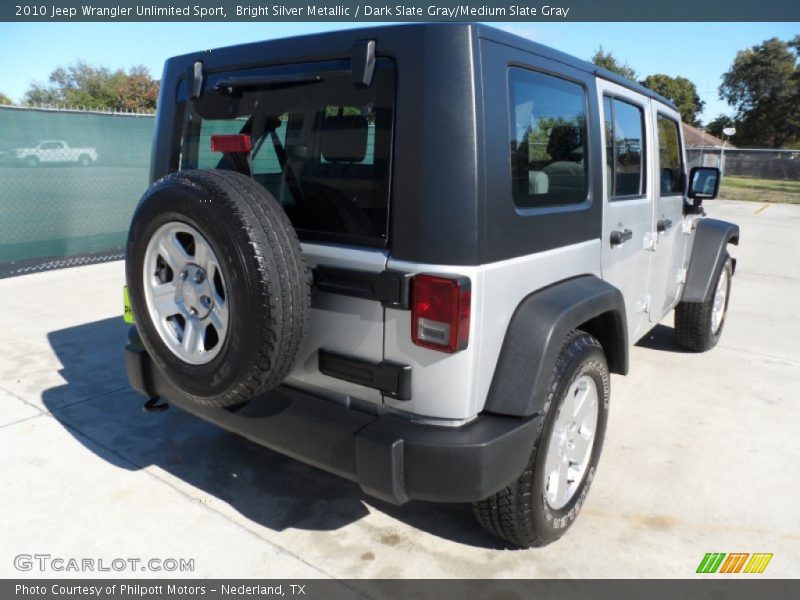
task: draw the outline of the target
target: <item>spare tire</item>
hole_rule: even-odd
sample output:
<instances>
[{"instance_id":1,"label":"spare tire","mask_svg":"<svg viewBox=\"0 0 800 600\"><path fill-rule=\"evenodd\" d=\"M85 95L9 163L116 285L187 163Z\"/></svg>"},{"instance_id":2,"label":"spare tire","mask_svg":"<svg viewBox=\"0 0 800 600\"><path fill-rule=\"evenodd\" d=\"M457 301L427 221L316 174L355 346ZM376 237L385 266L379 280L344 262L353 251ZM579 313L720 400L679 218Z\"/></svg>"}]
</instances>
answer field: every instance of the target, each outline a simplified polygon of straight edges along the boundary
<instances>
[{"instance_id":1,"label":"spare tire","mask_svg":"<svg viewBox=\"0 0 800 600\"><path fill-rule=\"evenodd\" d=\"M283 209L269 192L247 176L232 171L210 170L174 173L154 183L143 196L133 217L126 248L126 276L132 308L143 344L155 364L178 390L191 400L204 406L225 407L240 404L278 385L289 374L307 335L310 306L310 278L297 237Z\"/></svg>"}]
</instances>

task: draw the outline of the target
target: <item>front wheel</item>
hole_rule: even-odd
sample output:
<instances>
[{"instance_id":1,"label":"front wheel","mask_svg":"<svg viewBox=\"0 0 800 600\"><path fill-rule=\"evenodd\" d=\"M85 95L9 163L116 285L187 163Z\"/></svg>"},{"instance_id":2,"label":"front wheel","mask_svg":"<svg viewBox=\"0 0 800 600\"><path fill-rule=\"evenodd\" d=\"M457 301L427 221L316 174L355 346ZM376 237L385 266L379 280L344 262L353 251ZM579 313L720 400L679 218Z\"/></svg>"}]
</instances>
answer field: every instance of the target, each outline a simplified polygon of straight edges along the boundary
<instances>
[{"instance_id":1,"label":"front wheel","mask_svg":"<svg viewBox=\"0 0 800 600\"><path fill-rule=\"evenodd\" d=\"M706 302L680 302L675 308L675 330L678 343L686 349L697 352L707 351L716 346L721 336L726 319L730 295L733 266L731 258L726 254L723 264L714 281L713 294Z\"/></svg>"},{"instance_id":2,"label":"front wheel","mask_svg":"<svg viewBox=\"0 0 800 600\"><path fill-rule=\"evenodd\" d=\"M27 166L33 168L37 167L39 164L39 159L35 156L30 156L25 161Z\"/></svg>"},{"instance_id":3,"label":"front wheel","mask_svg":"<svg viewBox=\"0 0 800 600\"><path fill-rule=\"evenodd\" d=\"M597 468L607 424L610 389L608 367L602 347L594 337L582 331L574 331L566 339L560 353L553 373L543 414L543 427L534 445L527 467L517 480L493 496L474 504L474 512L479 522L495 535L521 547L545 546L563 536L575 520L586 498Z\"/></svg>"}]
</instances>

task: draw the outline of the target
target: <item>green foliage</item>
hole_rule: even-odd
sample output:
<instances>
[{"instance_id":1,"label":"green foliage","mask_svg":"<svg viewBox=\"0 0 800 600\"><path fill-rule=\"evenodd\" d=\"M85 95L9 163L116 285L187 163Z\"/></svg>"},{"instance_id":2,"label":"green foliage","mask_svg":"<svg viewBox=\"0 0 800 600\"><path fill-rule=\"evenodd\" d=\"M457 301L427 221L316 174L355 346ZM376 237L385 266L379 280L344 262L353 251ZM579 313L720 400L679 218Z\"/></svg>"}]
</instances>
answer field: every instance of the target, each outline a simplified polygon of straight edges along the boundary
<instances>
[{"instance_id":1,"label":"green foliage","mask_svg":"<svg viewBox=\"0 0 800 600\"><path fill-rule=\"evenodd\" d=\"M737 109L737 145L765 146L779 148L790 144L800 138L800 68L797 63L800 52L800 36L796 36L791 42L784 42L774 37L746 50L739 51L731 67L723 76L719 89L720 97Z\"/></svg>"},{"instance_id":2,"label":"green foliage","mask_svg":"<svg viewBox=\"0 0 800 600\"><path fill-rule=\"evenodd\" d=\"M698 117L705 103L700 99L695 84L687 78L680 76L674 77L664 74L656 74L645 77L641 84L670 100L677 106L683 121L694 126L698 126L700 122Z\"/></svg>"},{"instance_id":3,"label":"green foliage","mask_svg":"<svg viewBox=\"0 0 800 600\"><path fill-rule=\"evenodd\" d=\"M629 79L635 81L637 77L636 71L629 66L627 62L621 62L610 52L606 52L601 45L591 58L591 62L597 66L602 67Z\"/></svg>"},{"instance_id":4,"label":"green foliage","mask_svg":"<svg viewBox=\"0 0 800 600\"><path fill-rule=\"evenodd\" d=\"M135 66L127 71L120 69L113 71L106 67L97 67L79 61L66 67L60 66L50 74L48 84L33 82L24 97L27 104L40 104L78 106L95 109L110 109L120 111L146 111L155 109L159 82L152 78L148 69L143 66Z\"/></svg>"},{"instance_id":5,"label":"green foliage","mask_svg":"<svg viewBox=\"0 0 800 600\"><path fill-rule=\"evenodd\" d=\"M0 93L0 105L9 105L13 104L10 98L1 92Z\"/></svg>"},{"instance_id":6,"label":"green foliage","mask_svg":"<svg viewBox=\"0 0 800 600\"><path fill-rule=\"evenodd\" d=\"M558 116L560 117L540 117L532 124L528 126L519 142L512 140L512 152L519 154L521 150L526 163L536 164L540 162L548 163L553 160L549 148L553 131L557 128L566 128L575 133L571 136L570 147L579 148L583 143L581 132L585 131L585 116L581 114L577 118Z\"/></svg>"},{"instance_id":7,"label":"green foliage","mask_svg":"<svg viewBox=\"0 0 800 600\"><path fill-rule=\"evenodd\" d=\"M705 128L706 132L718 138L722 139L724 138L723 129L730 127L737 127L736 121L728 115L721 114L709 122ZM737 143L734 135L730 138L733 143Z\"/></svg>"}]
</instances>

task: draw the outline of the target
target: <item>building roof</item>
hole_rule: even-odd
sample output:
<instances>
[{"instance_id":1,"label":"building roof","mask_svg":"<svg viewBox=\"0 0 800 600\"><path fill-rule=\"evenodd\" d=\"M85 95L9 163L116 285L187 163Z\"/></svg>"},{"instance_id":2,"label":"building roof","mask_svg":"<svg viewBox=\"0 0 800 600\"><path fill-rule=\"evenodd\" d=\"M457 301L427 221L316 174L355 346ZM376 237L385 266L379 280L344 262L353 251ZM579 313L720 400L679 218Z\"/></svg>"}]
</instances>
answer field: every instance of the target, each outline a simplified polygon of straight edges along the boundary
<instances>
[{"instance_id":1,"label":"building roof","mask_svg":"<svg viewBox=\"0 0 800 600\"><path fill-rule=\"evenodd\" d=\"M708 148L717 147L735 148L735 146L729 142L723 140L687 123L682 123L685 143L686 147L704 147Z\"/></svg>"}]
</instances>

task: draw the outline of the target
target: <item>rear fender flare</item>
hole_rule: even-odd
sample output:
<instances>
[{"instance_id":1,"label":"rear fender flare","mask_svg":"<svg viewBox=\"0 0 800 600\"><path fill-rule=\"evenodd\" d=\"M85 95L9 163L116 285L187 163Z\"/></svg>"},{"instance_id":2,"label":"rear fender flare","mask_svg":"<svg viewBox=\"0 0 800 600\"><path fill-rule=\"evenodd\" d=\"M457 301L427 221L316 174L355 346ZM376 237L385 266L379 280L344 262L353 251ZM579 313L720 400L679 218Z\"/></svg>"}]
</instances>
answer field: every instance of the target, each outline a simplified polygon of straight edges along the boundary
<instances>
[{"instance_id":1,"label":"rear fender flare","mask_svg":"<svg viewBox=\"0 0 800 600\"><path fill-rule=\"evenodd\" d=\"M627 328L624 299L619 289L593 275L585 275L557 283L531 294L520 302L509 323L484 407L485 412L514 416L531 416L543 411L553 370L565 339L569 332L588 323L587 331L598 337L608 358L611 372L627 374L628 356Z\"/></svg>"}]
</instances>

